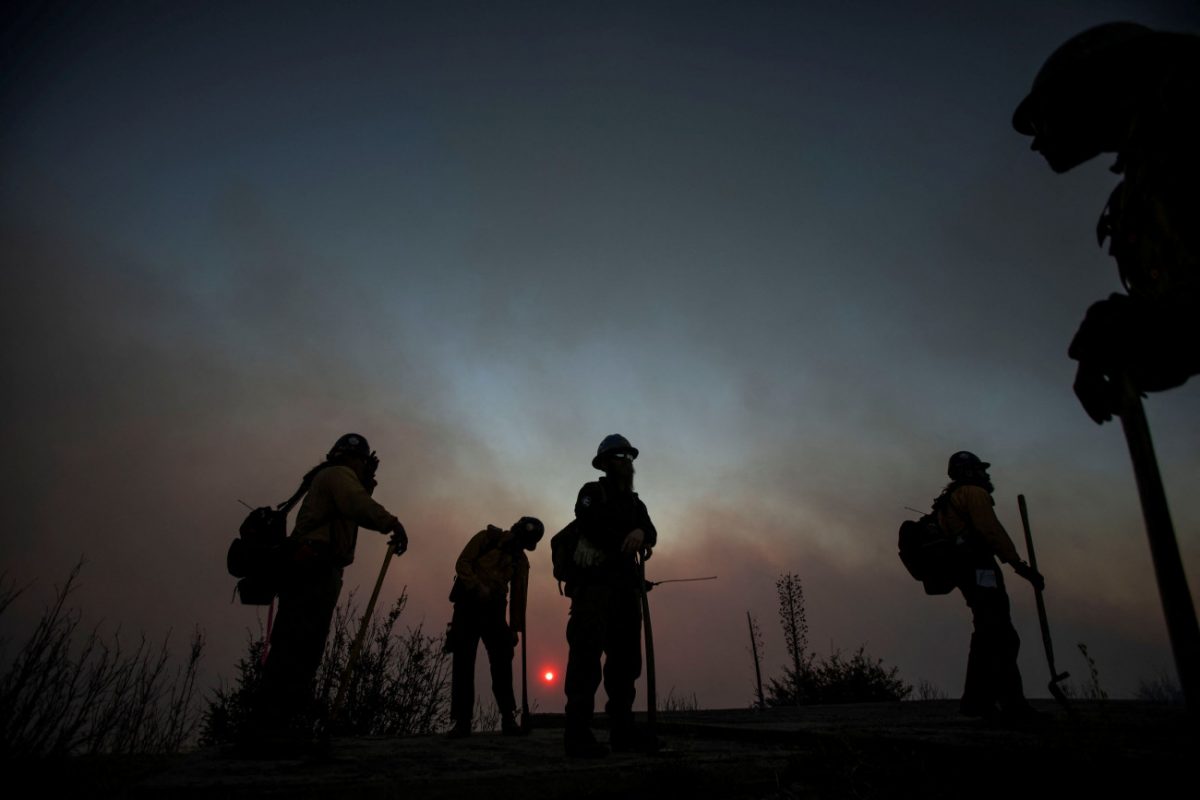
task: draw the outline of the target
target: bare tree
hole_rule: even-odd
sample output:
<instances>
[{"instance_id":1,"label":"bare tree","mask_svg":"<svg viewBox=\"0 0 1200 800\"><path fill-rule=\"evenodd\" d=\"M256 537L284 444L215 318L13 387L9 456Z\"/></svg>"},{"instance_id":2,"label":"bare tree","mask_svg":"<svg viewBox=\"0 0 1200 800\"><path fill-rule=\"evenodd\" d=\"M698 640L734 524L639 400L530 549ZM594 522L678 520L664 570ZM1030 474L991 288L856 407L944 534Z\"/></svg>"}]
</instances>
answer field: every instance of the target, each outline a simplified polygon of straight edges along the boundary
<instances>
[{"instance_id":1,"label":"bare tree","mask_svg":"<svg viewBox=\"0 0 1200 800\"><path fill-rule=\"evenodd\" d=\"M770 678L766 703L773 706L821 703L872 702L904 699L913 689L899 678L895 667L885 667L882 661L867 654L863 645L848 657L837 650L822 658L808 652L808 630L801 579L797 574L789 573L780 576L776 582L779 605L779 615L791 663L785 669L781 679Z\"/></svg>"},{"instance_id":2,"label":"bare tree","mask_svg":"<svg viewBox=\"0 0 1200 800\"><path fill-rule=\"evenodd\" d=\"M801 579L798 574L790 573L780 576L775 583L779 601L779 615L794 673L800 675L807 660L808 632Z\"/></svg>"}]
</instances>

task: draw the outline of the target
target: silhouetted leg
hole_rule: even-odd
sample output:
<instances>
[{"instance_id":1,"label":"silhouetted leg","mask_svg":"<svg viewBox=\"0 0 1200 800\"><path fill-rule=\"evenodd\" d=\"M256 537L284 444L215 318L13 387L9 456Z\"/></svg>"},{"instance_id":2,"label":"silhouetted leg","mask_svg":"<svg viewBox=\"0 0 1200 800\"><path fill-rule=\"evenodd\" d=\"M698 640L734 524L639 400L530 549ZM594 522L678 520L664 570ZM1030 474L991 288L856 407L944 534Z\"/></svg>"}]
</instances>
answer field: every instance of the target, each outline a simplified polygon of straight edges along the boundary
<instances>
[{"instance_id":1,"label":"silhouetted leg","mask_svg":"<svg viewBox=\"0 0 1200 800\"><path fill-rule=\"evenodd\" d=\"M258 713L260 727L278 729L286 727L293 716L310 713L312 704L312 684L322 658L326 639L342 584L342 570L322 561L296 565L280 595L279 609L272 632L270 650L264 670L261 704Z\"/></svg>"},{"instance_id":2,"label":"silhouetted leg","mask_svg":"<svg viewBox=\"0 0 1200 800\"><path fill-rule=\"evenodd\" d=\"M517 708L513 689L512 664L514 653L511 631L505 620L505 605L495 604L486 610L482 635L483 642L488 655L493 694L499 711L503 715L511 714Z\"/></svg>"},{"instance_id":3,"label":"silhouetted leg","mask_svg":"<svg viewBox=\"0 0 1200 800\"><path fill-rule=\"evenodd\" d=\"M1019 638L1011 622L1009 599L1004 588L1003 578L998 567L977 569L975 584L961 588L973 613L974 630L962 703L963 713L985 715L994 712L997 701L1007 709L1020 708L1026 706L1017 660L1019 649Z\"/></svg>"},{"instance_id":4,"label":"silhouetted leg","mask_svg":"<svg viewBox=\"0 0 1200 800\"><path fill-rule=\"evenodd\" d=\"M451 718L457 723L461 723L469 727L473 718L475 699L474 685L476 656L480 637L480 627L475 609L464 602L455 603L451 627L454 639L452 658Z\"/></svg>"},{"instance_id":5,"label":"silhouetted leg","mask_svg":"<svg viewBox=\"0 0 1200 800\"><path fill-rule=\"evenodd\" d=\"M613 731L627 731L633 728L633 717L632 708L636 693L636 681L641 673L641 608L639 595L633 589L621 588L611 592L608 605L609 622L605 644L604 687L609 698L606 707Z\"/></svg>"},{"instance_id":6,"label":"silhouetted leg","mask_svg":"<svg viewBox=\"0 0 1200 800\"><path fill-rule=\"evenodd\" d=\"M604 598L607 593L604 586L586 585L577 588L571 606L567 630L567 638L569 649L564 688L567 700L565 708L567 736L580 735L589 731L594 710L595 694L601 682L601 663L605 634Z\"/></svg>"}]
</instances>

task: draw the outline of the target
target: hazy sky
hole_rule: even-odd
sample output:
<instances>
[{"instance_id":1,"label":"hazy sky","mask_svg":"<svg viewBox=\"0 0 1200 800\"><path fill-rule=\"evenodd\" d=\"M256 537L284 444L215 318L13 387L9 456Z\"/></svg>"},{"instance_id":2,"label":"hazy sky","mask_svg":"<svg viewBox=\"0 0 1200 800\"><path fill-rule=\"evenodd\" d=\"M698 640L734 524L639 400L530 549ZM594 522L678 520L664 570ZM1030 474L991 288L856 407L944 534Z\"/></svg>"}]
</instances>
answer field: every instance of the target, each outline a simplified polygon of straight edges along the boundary
<instances>
[{"instance_id":1,"label":"hazy sky","mask_svg":"<svg viewBox=\"0 0 1200 800\"><path fill-rule=\"evenodd\" d=\"M745 611L763 623L769 675L786 661L772 584L786 570L803 578L813 650L866 648L913 682L926 679L957 697L965 665L971 616L959 596L927 598L895 557L897 525L939 493L949 453L966 447L992 462L998 515L1019 542L1018 492L1028 496L1060 667L1086 675L1076 642L1086 643L1109 693L1125 696L1172 664L1127 450L1118 425L1094 426L1073 399L1067 345L1088 304L1120 288L1115 263L1094 243L1095 222L1114 180L1107 156L1057 177L1010 127L1010 114L1051 49L1086 26L1117 19L1200 33L1196 3L1029 2L353 3L43 3L4 12L0 77L0 256L3 260L3 482L0 569L30 589L3 622L5 636L23 630L81 554L88 560L78 600L92 618L158 636L200 625L208 634L207 675L230 677L256 610L232 604L223 555L246 509L283 500L342 432L362 432L382 457L377 498L405 522L413 545L388 574L384 602L410 587L408 623L443 629L454 558L474 531L531 513L555 531L567 522L599 440L620 431L641 449L637 483L661 534L651 579L719 574L718 582L664 586L652 596L661 686L711 707L748 705L753 690ZM1146 401L1192 589L1200 578L1200 382ZM556 594L546 545L533 554L531 666L563 667L567 602ZM1045 697L1046 670L1030 590L1010 579L1028 693ZM384 552L383 540L364 533L346 584L369 592ZM541 709L561 708L558 684L534 692Z\"/></svg>"}]
</instances>

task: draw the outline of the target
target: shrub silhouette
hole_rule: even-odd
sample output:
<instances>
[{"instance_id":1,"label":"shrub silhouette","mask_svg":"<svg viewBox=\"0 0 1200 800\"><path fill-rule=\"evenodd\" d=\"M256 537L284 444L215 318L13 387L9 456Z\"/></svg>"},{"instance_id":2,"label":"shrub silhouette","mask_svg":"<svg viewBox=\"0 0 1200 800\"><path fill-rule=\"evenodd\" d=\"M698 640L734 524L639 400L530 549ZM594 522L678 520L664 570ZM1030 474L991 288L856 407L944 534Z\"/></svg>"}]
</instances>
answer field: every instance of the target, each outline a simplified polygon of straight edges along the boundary
<instances>
[{"instance_id":1,"label":"shrub silhouette","mask_svg":"<svg viewBox=\"0 0 1200 800\"><path fill-rule=\"evenodd\" d=\"M413 735L437 732L445 717L448 703L449 659L442 651L441 638L425 634L421 625L399 634L395 630L409 599L405 590L385 614L373 614L360 655L348 678L343 706L332 728L328 727L330 711L340 689L340 681L361 617L352 594L337 610L314 685L312 724L341 735ZM203 716L201 742L212 744L233 741L248 720L262 680L262 639L249 640L246 653L238 662L234 685L216 689Z\"/></svg>"},{"instance_id":2,"label":"shrub silhouette","mask_svg":"<svg viewBox=\"0 0 1200 800\"><path fill-rule=\"evenodd\" d=\"M770 679L765 703L771 706L887 701L903 699L911 693L912 687L897 677L898 667L885 668L882 660L870 657L862 644L848 659L838 650L823 659L807 652L807 623L801 579L797 574L784 574L776 582L779 605L779 615L791 661L784 669L783 677Z\"/></svg>"},{"instance_id":3,"label":"shrub silhouette","mask_svg":"<svg viewBox=\"0 0 1200 800\"><path fill-rule=\"evenodd\" d=\"M170 668L169 633L157 647L140 634L132 648L123 643L119 629L108 638L101 635L99 625L84 633L81 613L67 602L77 587L83 561L73 568L24 645L0 668L0 757L11 758L80 755L178 752L190 740L198 715L195 699L196 672L204 647L204 636L197 630L191 639L189 653L183 665ZM0 615L22 592L9 584L0 587Z\"/></svg>"}]
</instances>

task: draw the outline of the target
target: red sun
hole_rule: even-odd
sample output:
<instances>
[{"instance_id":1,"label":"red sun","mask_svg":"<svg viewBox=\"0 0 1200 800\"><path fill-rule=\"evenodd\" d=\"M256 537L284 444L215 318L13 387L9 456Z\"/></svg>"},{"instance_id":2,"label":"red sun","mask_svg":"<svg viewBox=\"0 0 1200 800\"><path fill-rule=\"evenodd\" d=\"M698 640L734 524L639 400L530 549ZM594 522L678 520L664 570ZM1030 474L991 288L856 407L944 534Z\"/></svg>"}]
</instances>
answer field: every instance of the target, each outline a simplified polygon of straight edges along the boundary
<instances>
[{"instance_id":1,"label":"red sun","mask_svg":"<svg viewBox=\"0 0 1200 800\"><path fill-rule=\"evenodd\" d=\"M548 683L552 683L555 678L555 672L548 670L544 672L543 677L544 681Z\"/></svg>"}]
</instances>

